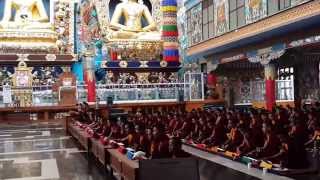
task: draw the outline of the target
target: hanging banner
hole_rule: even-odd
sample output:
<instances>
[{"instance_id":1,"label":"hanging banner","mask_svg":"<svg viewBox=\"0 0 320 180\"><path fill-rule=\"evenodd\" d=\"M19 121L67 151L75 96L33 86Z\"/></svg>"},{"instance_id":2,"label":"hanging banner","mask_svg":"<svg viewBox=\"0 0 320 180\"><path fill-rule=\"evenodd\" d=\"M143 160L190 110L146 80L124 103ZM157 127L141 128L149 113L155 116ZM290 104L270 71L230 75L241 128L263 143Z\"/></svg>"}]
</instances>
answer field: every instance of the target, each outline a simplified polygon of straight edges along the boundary
<instances>
[{"instance_id":1,"label":"hanging banner","mask_svg":"<svg viewBox=\"0 0 320 180\"><path fill-rule=\"evenodd\" d=\"M11 104L12 102L12 101L11 86L8 85L4 85L3 88L3 93L2 91L3 95L3 103L6 104Z\"/></svg>"},{"instance_id":2,"label":"hanging banner","mask_svg":"<svg viewBox=\"0 0 320 180\"><path fill-rule=\"evenodd\" d=\"M214 10L215 14L214 15L214 19L215 25L216 35L219 35L224 33L228 31L229 29L229 7L228 0L215 0L214 6Z\"/></svg>"},{"instance_id":3,"label":"hanging banner","mask_svg":"<svg viewBox=\"0 0 320 180\"><path fill-rule=\"evenodd\" d=\"M267 16L267 0L246 0L245 3L245 10L246 24L252 23L258 20Z\"/></svg>"}]
</instances>

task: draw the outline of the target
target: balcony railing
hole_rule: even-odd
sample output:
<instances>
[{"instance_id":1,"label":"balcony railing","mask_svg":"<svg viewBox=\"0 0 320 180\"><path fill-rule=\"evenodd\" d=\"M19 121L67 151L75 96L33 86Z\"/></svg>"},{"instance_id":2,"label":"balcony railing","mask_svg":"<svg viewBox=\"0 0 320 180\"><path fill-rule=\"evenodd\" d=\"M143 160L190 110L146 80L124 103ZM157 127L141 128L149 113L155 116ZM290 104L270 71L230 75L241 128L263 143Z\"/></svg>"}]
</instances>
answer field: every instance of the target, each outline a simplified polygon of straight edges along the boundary
<instances>
[{"instance_id":1,"label":"balcony railing","mask_svg":"<svg viewBox=\"0 0 320 180\"><path fill-rule=\"evenodd\" d=\"M113 103L133 103L156 102L177 102L181 100L187 101L200 100L204 99L203 74L198 73L194 73L187 76L189 80L186 80L182 83L160 83L138 84L96 84L96 93L97 101L102 104L107 102L110 97L113 99ZM59 100L59 89L54 91L52 86L38 86L17 88L8 86L0 86L0 107L11 106L15 103L16 96L25 96L26 97L32 93L32 106L50 106L57 105ZM80 82L76 87L76 91L77 101L80 102L87 101L87 86ZM4 96L10 96L12 102L7 103ZM19 92L19 95L15 92Z\"/></svg>"}]
</instances>

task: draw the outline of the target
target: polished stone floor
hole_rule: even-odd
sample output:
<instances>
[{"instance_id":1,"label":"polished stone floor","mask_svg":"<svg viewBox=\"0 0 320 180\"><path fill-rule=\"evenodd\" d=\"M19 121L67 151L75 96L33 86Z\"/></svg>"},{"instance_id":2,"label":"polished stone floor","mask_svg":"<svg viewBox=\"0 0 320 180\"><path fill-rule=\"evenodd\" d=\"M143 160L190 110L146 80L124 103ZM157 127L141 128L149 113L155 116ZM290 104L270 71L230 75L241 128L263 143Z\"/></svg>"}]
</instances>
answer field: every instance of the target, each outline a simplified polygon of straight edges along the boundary
<instances>
[{"instance_id":1,"label":"polished stone floor","mask_svg":"<svg viewBox=\"0 0 320 180\"><path fill-rule=\"evenodd\" d=\"M66 135L63 123L32 123L28 122L16 123L0 123L0 180L114 180L103 169L98 163L92 160L88 160L86 152L79 148L79 145L70 136ZM199 167L200 180L225 180L242 179L246 180L267 179L265 178L259 178L249 175L250 173L226 167L227 165L223 165L202 159L198 159ZM308 180L320 180L320 174L306 174L308 175L289 178L289 179ZM270 178L275 180L278 178Z\"/></svg>"},{"instance_id":2,"label":"polished stone floor","mask_svg":"<svg viewBox=\"0 0 320 180\"><path fill-rule=\"evenodd\" d=\"M71 137L66 135L63 127L61 124L49 123L43 123L23 124L0 124L0 180L103 180L109 180L113 179L106 174L99 165L94 162L87 160L85 152L79 148L79 147Z\"/></svg>"}]
</instances>

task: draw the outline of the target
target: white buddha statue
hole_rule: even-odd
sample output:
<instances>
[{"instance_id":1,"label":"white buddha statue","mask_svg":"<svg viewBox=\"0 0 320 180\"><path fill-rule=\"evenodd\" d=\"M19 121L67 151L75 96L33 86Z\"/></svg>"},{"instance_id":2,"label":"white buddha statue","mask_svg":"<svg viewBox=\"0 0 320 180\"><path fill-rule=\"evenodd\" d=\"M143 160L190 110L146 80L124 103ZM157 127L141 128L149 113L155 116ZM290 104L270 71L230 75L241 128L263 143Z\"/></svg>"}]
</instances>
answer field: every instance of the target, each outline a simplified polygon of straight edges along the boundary
<instances>
[{"instance_id":1,"label":"white buddha statue","mask_svg":"<svg viewBox=\"0 0 320 180\"><path fill-rule=\"evenodd\" d=\"M43 3L42 0L5 0L4 14L2 19L0 22L0 29L51 29L52 31L52 25L49 21L49 19ZM15 14L11 12L13 11L11 10L15 10Z\"/></svg>"},{"instance_id":2,"label":"white buddha statue","mask_svg":"<svg viewBox=\"0 0 320 180\"><path fill-rule=\"evenodd\" d=\"M118 4L116 7L110 23L110 27L112 30L112 39L125 39L148 40L155 40L157 41L161 39L161 36L157 29L155 21L154 21L150 12L147 6L142 3L139 3L135 0L124 0L124 2ZM143 28L142 22L143 16L148 24L148 25ZM122 16L124 17L124 24L119 23Z\"/></svg>"}]
</instances>

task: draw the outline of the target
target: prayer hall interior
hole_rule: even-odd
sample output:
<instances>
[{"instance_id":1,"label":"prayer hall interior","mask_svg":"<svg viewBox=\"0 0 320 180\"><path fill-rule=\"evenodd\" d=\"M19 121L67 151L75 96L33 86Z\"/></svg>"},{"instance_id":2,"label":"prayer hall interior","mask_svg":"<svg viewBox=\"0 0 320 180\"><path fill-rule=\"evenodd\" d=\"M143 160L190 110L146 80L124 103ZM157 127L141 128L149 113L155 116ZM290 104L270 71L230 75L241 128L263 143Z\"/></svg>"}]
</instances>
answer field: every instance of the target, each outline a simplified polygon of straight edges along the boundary
<instances>
[{"instance_id":1,"label":"prayer hall interior","mask_svg":"<svg viewBox=\"0 0 320 180\"><path fill-rule=\"evenodd\" d=\"M320 180L320 0L115 0L0 0L0 180L216 180L261 179L268 180Z\"/></svg>"}]
</instances>

